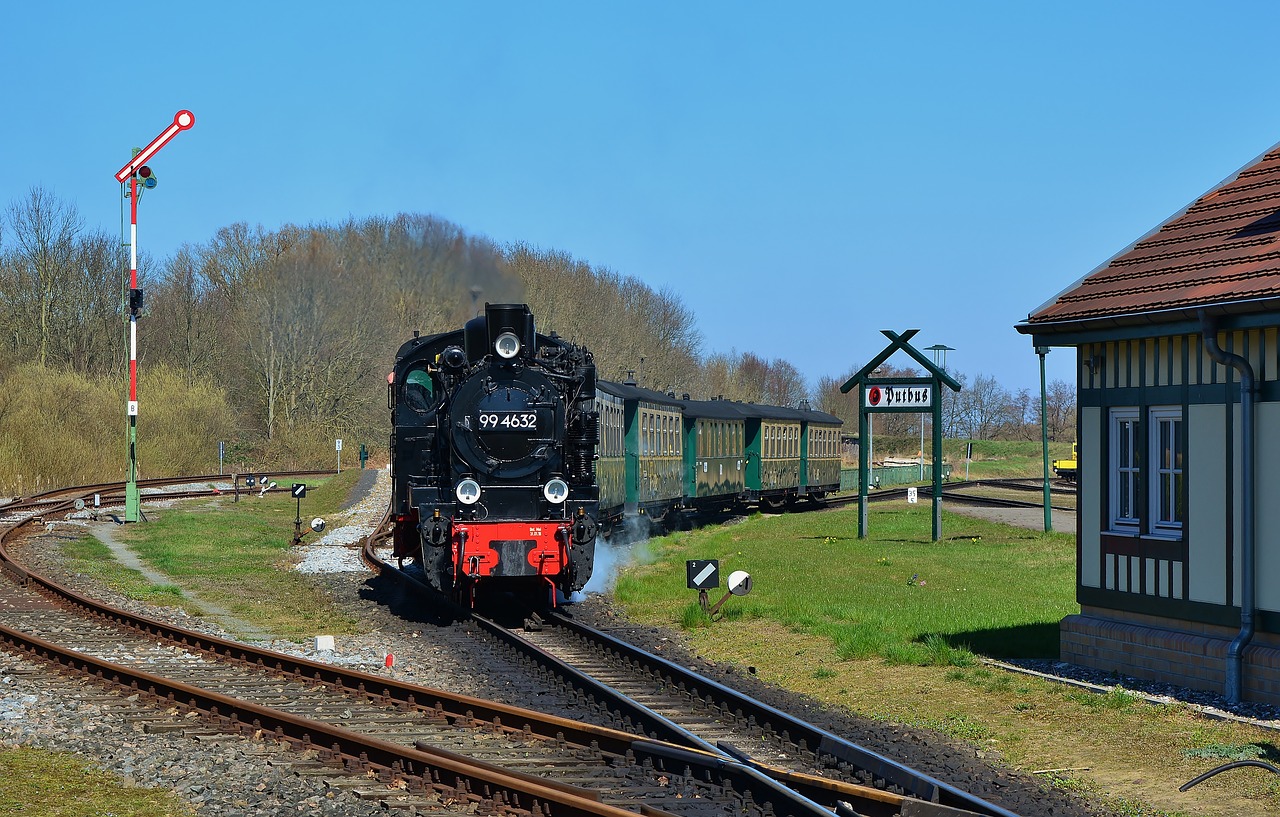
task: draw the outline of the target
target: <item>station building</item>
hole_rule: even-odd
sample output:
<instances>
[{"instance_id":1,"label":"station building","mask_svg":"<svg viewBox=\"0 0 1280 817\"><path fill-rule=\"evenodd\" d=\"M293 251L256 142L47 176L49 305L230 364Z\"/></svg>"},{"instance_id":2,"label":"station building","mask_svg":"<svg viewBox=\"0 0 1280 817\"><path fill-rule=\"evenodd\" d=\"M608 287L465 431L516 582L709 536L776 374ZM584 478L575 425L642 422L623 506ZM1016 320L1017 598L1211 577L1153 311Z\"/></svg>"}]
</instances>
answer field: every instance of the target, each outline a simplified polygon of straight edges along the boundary
<instances>
[{"instance_id":1,"label":"station building","mask_svg":"<svg viewBox=\"0 0 1280 817\"><path fill-rule=\"evenodd\" d=\"M1082 612L1061 622L1061 659L1085 666L1227 694L1227 698L1280 704L1280 240L1280 148L1278 144L1032 313L1016 327L1042 352L1052 347L1073 348L1077 363L1079 491L1077 535L1077 596Z\"/></svg>"}]
</instances>

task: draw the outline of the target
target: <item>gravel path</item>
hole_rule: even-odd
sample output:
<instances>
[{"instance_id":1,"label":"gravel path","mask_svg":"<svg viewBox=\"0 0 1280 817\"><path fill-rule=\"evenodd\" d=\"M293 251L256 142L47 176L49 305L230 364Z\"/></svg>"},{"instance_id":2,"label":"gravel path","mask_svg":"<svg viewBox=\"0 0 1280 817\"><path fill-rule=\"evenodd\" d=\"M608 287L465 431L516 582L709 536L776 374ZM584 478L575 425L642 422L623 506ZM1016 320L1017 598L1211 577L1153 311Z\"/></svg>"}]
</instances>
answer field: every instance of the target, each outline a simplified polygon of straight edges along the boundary
<instances>
[{"instance_id":1,"label":"gravel path","mask_svg":"<svg viewBox=\"0 0 1280 817\"><path fill-rule=\"evenodd\" d=\"M1037 530L1043 530L1044 517L1042 508L996 508L973 506L958 502L947 503L944 498L944 508L948 511L963 515L972 516L1014 526ZM1054 532L1076 533L1077 515L1075 511L1053 509L1050 514Z\"/></svg>"}]
</instances>

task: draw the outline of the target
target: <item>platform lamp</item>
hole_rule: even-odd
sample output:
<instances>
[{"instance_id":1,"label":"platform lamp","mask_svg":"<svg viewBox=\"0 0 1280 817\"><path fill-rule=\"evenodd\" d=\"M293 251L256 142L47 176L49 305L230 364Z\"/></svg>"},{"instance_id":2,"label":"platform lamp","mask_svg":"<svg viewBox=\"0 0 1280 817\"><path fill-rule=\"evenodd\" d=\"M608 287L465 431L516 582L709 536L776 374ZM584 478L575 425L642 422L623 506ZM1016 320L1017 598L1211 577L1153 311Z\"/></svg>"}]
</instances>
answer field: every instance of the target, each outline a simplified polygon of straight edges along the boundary
<instances>
[{"instance_id":1,"label":"platform lamp","mask_svg":"<svg viewBox=\"0 0 1280 817\"><path fill-rule=\"evenodd\" d=\"M946 372L946 352L956 350L943 344L936 344L925 349L933 353L933 357L934 365ZM924 416L922 412L921 417L921 478L923 481L923 455L924 435L923 420ZM943 393L939 390L938 399L940 402L943 398ZM936 417L941 418L941 409Z\"/></svg>"},{"instance_id":2,"label":"platform lamp","mask_svg":"<svg viewBox=\"0 0 1280 817\"><path fill-rule=\"evenodd\" d=\"M1034 350L1039 357L1040 375L1042 443L1043 481L1044 532L1052 532L1052 511L1050 501L1050 491L1049 470L1050 464L1048 450L1047 417L1046 364L1046 357L1051 347L1037 345Z\"/></svg>"},{"instance_id":3,"label":"platform lamp","mask_svg":"<svg viewBox=\"0 0 1280 817\"><path fill-rule=\"evenodd\" d=\"M137 318L144 308L143 292L138 286L137 263L137 210L140 196L144 189L155 189L158 180L147 162L178 133L194 126L195 117L189 110L181 110L174 115L172 123L144 148L133 150L131 159L114 176L121 185L121 203L126 198L130 199L129 268L128 286L122 305L127 316L129 357L129 390L127 404L128 428L128 468L125 495L125 522L137 522L141 520L140 497L137 481L138 472L136 455L138 402L137 389ZM123 212L121 218L123 232Z\"/></svg>"}]
</instances>

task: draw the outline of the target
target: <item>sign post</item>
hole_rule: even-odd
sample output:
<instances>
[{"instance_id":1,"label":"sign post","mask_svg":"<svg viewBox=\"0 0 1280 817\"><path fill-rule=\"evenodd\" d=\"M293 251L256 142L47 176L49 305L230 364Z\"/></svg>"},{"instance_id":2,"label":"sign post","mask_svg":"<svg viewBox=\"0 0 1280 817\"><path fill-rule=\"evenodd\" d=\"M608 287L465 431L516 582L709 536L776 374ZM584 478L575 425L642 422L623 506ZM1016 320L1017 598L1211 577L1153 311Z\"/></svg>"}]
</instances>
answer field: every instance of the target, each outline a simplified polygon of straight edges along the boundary
<instances>
[{"instance_id":1,"label":"sign post","mask_svg":"<svg viewBox=\"0 0 1280 817\"><path fill-rule=\"evenodd\" d=\"M341 470L341 463L342 439L336 439L335 443L335 447L337 454L337 473L340 474Z\"/></svg>"},{"instance_id":2,"label":"sign post","mask_svg":"<svg viewBox=\"0 0 1280 817\"><path fill-rule=\"evenodd\" d=\"M933 526L932 537L935 542L941 539L942 456L941 390L943 385L957 392L962 388L958 382L912 346L908 341L920 331L912 329L900 334L885 329L881 332L892 342L839 388L842 393L848 393L856 386L861 388L862 399L859 409L859 538L865 538L867 533L868 446L861 444L867 439L868 419L873 413L918 413L925 408L932 413L933 443ZM898 350L904 351L926 370L929 376L892 378L876 377L873 372Z\"/></svg>"},{"instance_id":3,"label":"sign post","mask_svg":"<svg viewBox=\"0 0 1280 817\"><path fill-rule=\"evenodd\" d=\"M308 486L304 483L293 483L291 487L291 494L296 500L295 532L293 539L293 544L300 544L303 534L301 528L302 521L300 515L301 498L305 498Z\"/></svg>"},{"instance_id":4,"label":"sign post","mask_svg":"<svg viewBox=\"0 0 1280 817\"><path fill-rule=\"evenodd\" d=\"M157 184L156 178L146 162L181 131L190 129L194 124L194 115L188 110L181 110L175 114L172 123L141 150L136 149L130 161L116 172L115 179L122 184L122 196L130 198L130 267L127 296L124 303L128 310L129 388L127 404L128 430L128 469L126 485L125 522L140 522L140 496L137 482L138 472L136 455L138 403L137 386L137 319L143 307L143 292L138 286L137 263L137 212L140 193L139 178L144 189L154 189Z\"/></svg>"}]
</instances>

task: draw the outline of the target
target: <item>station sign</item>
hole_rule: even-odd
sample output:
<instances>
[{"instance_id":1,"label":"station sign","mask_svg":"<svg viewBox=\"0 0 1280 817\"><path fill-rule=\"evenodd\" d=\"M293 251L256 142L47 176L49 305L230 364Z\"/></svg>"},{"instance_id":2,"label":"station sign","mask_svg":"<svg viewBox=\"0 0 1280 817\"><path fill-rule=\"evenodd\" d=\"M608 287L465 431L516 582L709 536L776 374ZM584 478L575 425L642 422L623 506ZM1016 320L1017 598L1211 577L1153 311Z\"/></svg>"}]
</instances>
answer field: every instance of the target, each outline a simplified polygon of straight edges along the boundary
<instances>
[{"instance_id":1,"label":"station sign","mask_svg":"<svg viewBox=\"0 0 1280 817\"><path fill-rule=\"evenodd\" d=\"M869 409L902 408L932 408L933 403L932 396L933 390L931 386L925 385L899 386L886 386L872 385L863 389L863 399L864 407Z\"/></svg>"}]
</instances>

